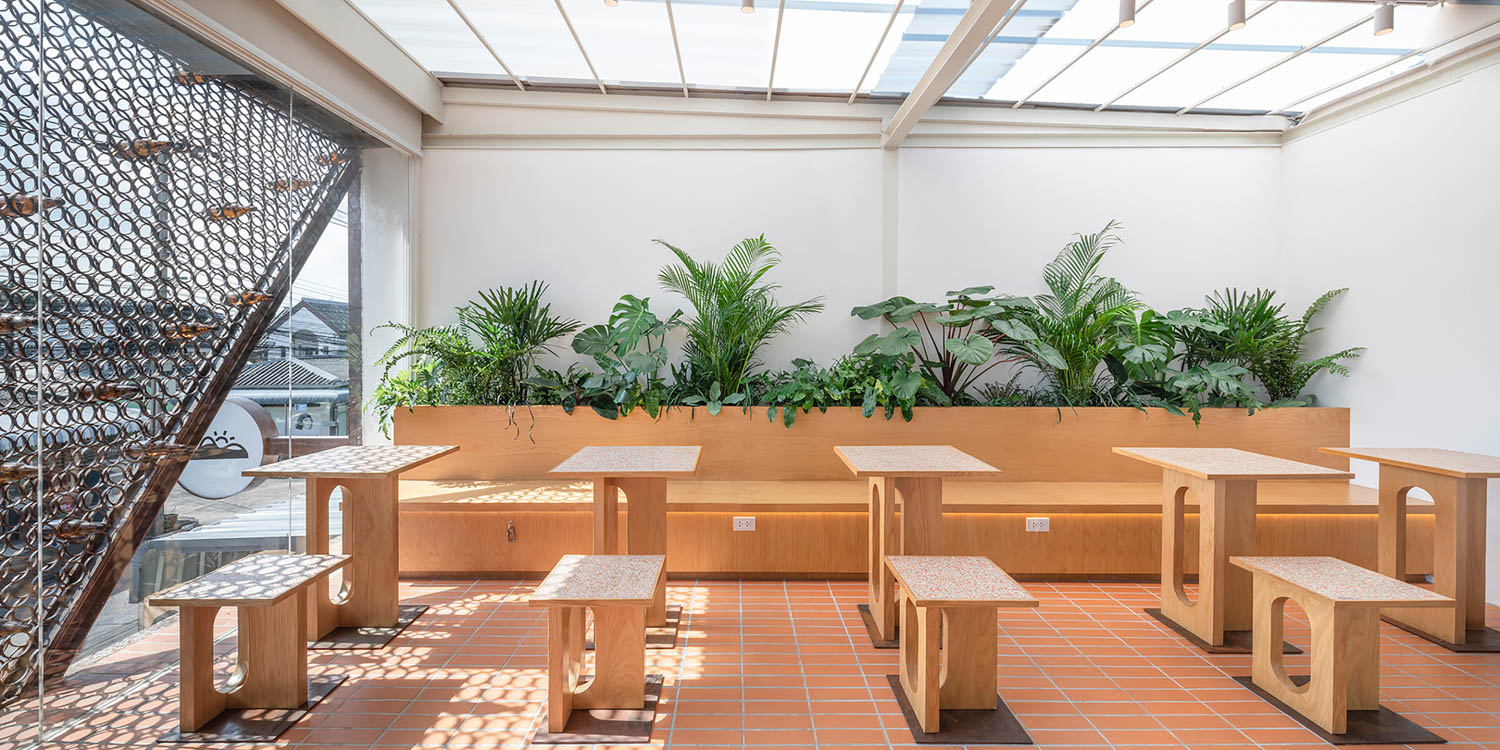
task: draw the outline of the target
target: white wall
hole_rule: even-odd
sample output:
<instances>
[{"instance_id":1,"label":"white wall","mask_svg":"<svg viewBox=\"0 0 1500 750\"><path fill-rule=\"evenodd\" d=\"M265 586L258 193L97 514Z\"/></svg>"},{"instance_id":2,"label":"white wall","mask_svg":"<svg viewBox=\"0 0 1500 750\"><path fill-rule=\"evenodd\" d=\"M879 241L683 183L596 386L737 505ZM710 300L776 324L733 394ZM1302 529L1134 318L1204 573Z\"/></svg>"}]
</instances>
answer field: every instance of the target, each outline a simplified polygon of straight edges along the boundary
<instances>
[{"instance_id":1,"label":"white wall","mask_svg":"<svg viewBox=\"0 0 1500 750\"><path fill-rule=\"evenodd\" d=\"M1496 283L1500 276L1500 245L1494 225L1500 210L1500 97L1500 56L1491 56L1489 64L1421 94L1291 141L1283 148L1281 273L1278 286L1301 305L1328 288L1352 288L1322 318L1327 331L1316 339L1314 351L1362 344L1369 348L1350 379L1322 378L1313 388L1325 402L1351 407L1354 444L1372 446L1436 446L1500 456L1500 336L1496 332ZM1500 483L1490 481L1488 599L1500 601ZM1377 475L1373 465L1354 461L1360 482L1373 485Z\"/></svg>"}]
</instances>

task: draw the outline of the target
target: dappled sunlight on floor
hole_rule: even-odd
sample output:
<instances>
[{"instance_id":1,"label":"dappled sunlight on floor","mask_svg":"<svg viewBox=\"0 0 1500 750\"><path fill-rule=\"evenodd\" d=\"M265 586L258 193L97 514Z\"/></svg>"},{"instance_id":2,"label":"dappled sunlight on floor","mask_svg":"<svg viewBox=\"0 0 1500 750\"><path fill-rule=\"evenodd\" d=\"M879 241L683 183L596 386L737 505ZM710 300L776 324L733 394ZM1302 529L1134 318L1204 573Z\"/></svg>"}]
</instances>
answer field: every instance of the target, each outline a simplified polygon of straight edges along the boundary
<instances>
[{"instance_id":1,"label":"dappled sunlight on floor","mask_svg":"<svg viewBox=\"0 0 1500 750\"><path fill-rule=\"evenodd\" d=\"M866 584L854 581L669 581L668 602L684 607L677 649L647 651L647 671L666 675L653 744L659 747L911 747L912 739L884 677L896 671L897 652L872 649L856 610ZM1041 608L1000 612L1000 693L1041 747L1265 748L1275 750L1325 747L1310 733L1228 678L1249 673L1248 655L1207 655L1197 651L1140 611L1156 604L1156 586L1126 583L1028 583ZM403 602L429 605L427 612L383 650L310 653L313 674L343 674L348 680L276 743L283 748L523 748L538 727L546 696L546 612L524 603L538 581L402 581ZM174 620L47 690L47 748L142 748L175 727L177 717L176 628ZM1382 625L1383 703L1449 739L1449 748L1500 748L1500 654L1452 654L1395 628ZM0 747L19 747L36 729L36 702L23 701L0 713ZM235 647L233 610L225 609L217 622L219 674L227 674ZM1293 608L1287 627L1287 640L1306 647L1306 624ZM1287 657L1290 672L1305 668L1308 655Z\"/></svg>"}]
</instances>

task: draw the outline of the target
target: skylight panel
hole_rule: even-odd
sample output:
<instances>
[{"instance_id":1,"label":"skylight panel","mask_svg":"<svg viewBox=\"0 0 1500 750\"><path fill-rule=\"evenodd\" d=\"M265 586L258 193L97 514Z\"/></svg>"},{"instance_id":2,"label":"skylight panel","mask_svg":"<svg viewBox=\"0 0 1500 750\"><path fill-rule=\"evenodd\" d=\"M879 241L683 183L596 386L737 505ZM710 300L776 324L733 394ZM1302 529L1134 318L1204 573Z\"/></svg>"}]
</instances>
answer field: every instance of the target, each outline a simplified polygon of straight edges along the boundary
<instances>
[{"instance_id":1,"label":"skylight panel","mask_svg":"<svg viewBox=\"0 0 1500 750\"><path fill-rule=\"evenodd\" d=\"M456 0L470 20L511 69L525 80L535 82L594 82L594 78L577 46L553 0Z\"/></svg>"},{"instance_id":2,"label":"skylight panel","mask_svg":"<svg viewBox=\"0 0 1500 750\"><path fill-rule=\"evenodd\" d=\"M505 75L503 70L445 0L352 0L355 7L371 19L384 32L429 71L469 74Z\"/></svg>"},{"instance_id":3,"label":"skylight panel","mask_svg":"<svg viewBox=\"0 0 1500 750\"><path fill-rule=\"evenodd\" d=\"M867 91L874 85L896 51L915 13L920 0L906 2L877 53L875 47L891 17L895 2L868 2L861 0L821 0L815 3L787 1L775 71L775 90L846 93L851 92L874 52L874 63L861 88ZM767 2L767 13L775 12L777 6L774 2Z\"/></svg>"},{"instance_id":4,"label":"skylight panel","mask_svg":"<svg viewBox=\"0 0 1500 750\"><path fill-rule=\"evenodd\" d=\"M595 68L604 82L610 85L644 84L648 86L680 87L681 79L674 51L666 4L661 0L621 0L616 7L608 7L600 0L562 0L563 5Z\"/></svg>"},{"instance_id":5,"label":"skylight panel","mask_svg":"<svg viewBox=\"0 0 1500 750\"><path fill-rule=\"evenodd\" d=\"M753 13L742 13L738 2L678 1L672 3L687 78L690 86L723 89L765 90L769 78L776 21L776 4L768 0L758 0Z\"/></svg>"}]
</instances>

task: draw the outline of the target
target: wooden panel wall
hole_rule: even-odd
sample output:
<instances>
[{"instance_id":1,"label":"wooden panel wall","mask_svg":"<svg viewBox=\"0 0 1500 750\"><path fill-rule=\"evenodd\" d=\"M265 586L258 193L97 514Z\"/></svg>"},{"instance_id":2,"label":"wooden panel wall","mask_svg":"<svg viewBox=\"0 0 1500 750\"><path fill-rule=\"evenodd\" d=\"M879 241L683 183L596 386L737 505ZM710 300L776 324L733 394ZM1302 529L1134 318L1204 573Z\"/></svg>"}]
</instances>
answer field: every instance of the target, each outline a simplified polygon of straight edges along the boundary
<instances>
[{"instance_id":1,"label":"wooden panel wall","mask_svg":"<svg viewBox=\"0 0 1500 750\"><path fill-rule=\"evenodd\" d=\"M1349 445L1349 411L1342 408L1292 408L1268 410L1251 415L1240 409L1206 410L1201 425L1161 410L951 407L917 409L914 421L866 419L853 407L799 415L792 429L767 421L764 409L727 409L715 417L700 409L675 409L659 421L639 412L626 419L607 420L584 408L569 416L558 407L456 407L397 409L395 416L395 441L399 444L460 444L462 450L402 475L404 479L531 479L544 477L549 469L585 445L658 444L702 445L699 480L848 480L849 474L831 451L840 444L951 444L1003 469L1002 481L1159 481L1159 469L1110 453L1114 446L1180 446L1233 447L1346 470L1348 460L1316 452L1319 447Z\"/></svg>"},{"instance_id":2,"label":"wooden panel wall","mask_svg":"<svg viewBox=\"0 0 1500 750\"><path fill-rule=\"evenodd\" d=\"M731 532L732 513L674 512L668 515L668 569L673 575L712 577L863 577L866 534L865 513L833 512L758 513L756 532ZM1160 514L1139 513L1051 514L1050 533L1026 533L1023 513L951 513L944 516L945 544L949 554L983 554L1011 573L1029 578L1096 577L1157 578L1160 566ZM550 569L562 554L589 552L592 543L589 512L417 512L401 511L400 571L407 577L538 575ZM1263 514L1258 517L1258 553L1280 555L1330 555L1374 568L1376 516L1372 514ZM1432 516L1409 516L1409 572L1421 575L1432 571ZM1195 570L1197 515L1190 515L1187 545L1188 570ZM515 522L516 541L506 542L507 523Z\"/></svg>"}]
</instances>

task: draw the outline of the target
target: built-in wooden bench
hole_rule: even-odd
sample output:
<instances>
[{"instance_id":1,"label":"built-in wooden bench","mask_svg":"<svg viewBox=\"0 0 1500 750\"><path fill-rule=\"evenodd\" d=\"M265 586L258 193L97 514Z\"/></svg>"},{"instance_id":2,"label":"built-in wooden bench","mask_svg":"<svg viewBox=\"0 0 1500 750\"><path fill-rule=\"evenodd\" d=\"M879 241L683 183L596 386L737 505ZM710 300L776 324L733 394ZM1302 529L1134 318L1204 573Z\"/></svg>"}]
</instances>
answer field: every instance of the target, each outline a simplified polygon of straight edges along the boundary
<instances>
[{"instance_id":1,"label":"built-in wooden bench","mask_svg":"<svg viewBox=\"0 0 1500 750\"><path fill-rule=\"evenodd\" d=\"M227 709L300 709L309 705L307 647L308 595L313 583L350 563L346 555L298 555L263 553L242 558L197 578L161 591L148 598L150 606L179 608L180 658L180 732L194 733ZM238 608L238 666L226 692L215 687L212 667L215 617L221 607Z\"/></svg>"},{"instance_id":2,"label":"built-in wooden bench","mask_svg":"<svg viewBox=\"0 0 1500 750\"><path fill-rule=\"evenodd\" d=\"M1331 557L1233 557L1230 562L1253 575L1253 685L1331 734L1345 734L1349 711L1379 711L1380 609L1387 607L1453 607L1453 599ZM1287 675L1282 651L1284 603L1288 600L1298 603L1307 617L1311 638L1311 679L1299 684Z\"/></svg>"},{"instance_id":3,"label":"built-in wooden bench","mask_svg":"<svg viewBox=\"0 0 1500 750\"><path fill-rule=\"evenodd\" d=\"M1228 446L1346 470L1348 460L1317 452L1323 446L1349 444L1347 409L1275 409L1248 416L1241 410L1210 411L1199 428L1186 418L1126 409L980 408L919 409L913 421L865 419L855 410L802 414L791 429L766 421L764 411L727 410L717 417L677 411L656 422L642 413L611 422L582 409L570 416L541 407L514 412L488 407L422 407L396 410L397 443L458 443L463 449L405 474L400 488L400 569L405 576L498 576L545 573L561 555L591 550L591 484L585 480L548 480L545 472L581 447L593 444L702 445L696 479L668 482L668 573L693 576L864 577L867 566L867 482L851 479L832 447L848 443L952 445L1002 470L1001 481L948 482L944 494L945 552L988 556L1017 577L1157 577L1161 566L1161 483L1159 470L1111 453L1116 445ZM1329 554L1364 565L1376 565L1377 491L1343 482L1284 482L1262 489L1258 553L1272 555ZM1431 573L1431 507L1413 505L1409 522L1408 574ZM1196 573L1196 523L1189 522L1184 552L1188 573ZM1049 533L1026 533L1027 516L1048 516ZM755 516L755 532L732 531L735 516Z\"/></svg>"},{"instance_id":4,"label":"built-in wooden bench","mask_svg":"<svg viewBox=\"0 0 1500 750\"><path fill-rule=\"evenodd\" d=\"M553 734L564 733L574 708L637 710L646 706L645 643L646 614L657 589L664 584L665 561L662 555L565 555L530 596L529 605L548 608L548 682L547 731ZM595 639L594 678L581 685L585 646L586 610L593 613Z\"/></svg>"},{"instance_id":5,"label":"built-in wooden bench","mask_svg":"<svg viewBox=\"0 0 1500 750\"><path fill-rule=\"evenodd\" d=\"M941 710L995 710L1000 704L997 691L997 607L1038 607L1040 602L985 556L914 556L888 556L885 561L898 585L900 659L898 683L922 733L938 733Z\"/></svg>"}]
</instances>

